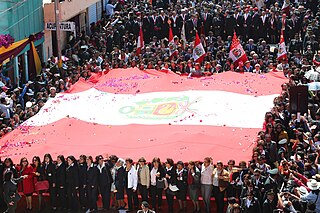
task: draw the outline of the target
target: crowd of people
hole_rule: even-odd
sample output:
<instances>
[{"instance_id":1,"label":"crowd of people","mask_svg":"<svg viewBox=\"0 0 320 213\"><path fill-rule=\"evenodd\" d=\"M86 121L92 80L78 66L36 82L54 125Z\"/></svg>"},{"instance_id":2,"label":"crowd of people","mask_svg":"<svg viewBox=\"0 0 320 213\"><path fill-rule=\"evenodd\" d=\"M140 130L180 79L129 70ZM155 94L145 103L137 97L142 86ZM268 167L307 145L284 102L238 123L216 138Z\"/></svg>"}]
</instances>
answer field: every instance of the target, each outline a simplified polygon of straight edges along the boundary
<instances>
[{"instance_id":1,"label":"crowd of people","mask_svg":"<svg viewBox=\"0 0 320 213\"><path fill-rule=\"evenodd\" d=\"M43 204L42 193L48 191L50 195L50 204L53 210L64 209L85 209L89 212L97 210L97 196L101 194L103 209L114 208L132 210L139 208L139 194L145 210L149 207L159 212L163 206L162 194L165 194L169 213L172 212L176 201L181 212L186 211L186 199L192 200L194 212L212 212L212 202L216 203L218 213L224 212L225 207L228 212L320 212L319 186L320 182L319 158L320 142L320 100L317 90L309 93L309 110L307 114L291 113L289 109L290 96L289 91L293 86L306 84L320 79L311 79L304 74L311 70L319 70L320 61L319 44L319 20L320 14L317 0L282 2L271 0L264 2L264 6L256 6L254 2L246 1L204 1L182 0L122 1L114 2L110 0L106 7L103 19L96 23L91 23L90 32L81 32L79 36L70 35L63 55L67 58L60 68L55 57L51 57L43 66L41 74L31 81L14 83L7 77L7 73L1 71L1 80L6 85L1 88L0 107L0 137L11 131L23 122L37 113L49 98L54 98L56 93L65 91L80 78L89 79L92 72L100 72L118 68L136 67L143 69L170 70L179 74L189 74L195 70L206 75L227 71L264 73L274 71L281 71L288 79L288 83L282 85L282 92L274 101L274 107L266 114L263 130L259 132L251 160L237 163L232 159L227 162L213 162L209 156L201 162L175 162L171 159L166 159L165 164L156 157L149 163L144 159L123 159L113 156L105 158L101 155L96 157L81 155L78 160L74 156L52 158L50 154L46 154L42 160L36 155L30 163L25 157L15 165L9 157L0 166L0 177L4 183L1 190L9 212L15 212L20 196L16 191L16 187L26 198L27 209L32 209L32 193L38 193L40 210ZM228 56L234 32L236 32L248 57L248 61L237 66ZM193 60L193 41L197 31L206 52L204 60L199 64ZM283 30L287 49L287 56L285 60L278 61L277 56L281 30ZM171 58L168 36L171 27L178 53ZM140 25L143 31L145 46L138 55L136 51ZM287 3L291 4L288 11L282 10L282 6ZM126 193L128 200L126 204L124 199ZM186 40L181 37L185 32ZM216 201L210 201L213 195ZM203 202L198 202L201 195Z\"/></svg>"}]
</instances>

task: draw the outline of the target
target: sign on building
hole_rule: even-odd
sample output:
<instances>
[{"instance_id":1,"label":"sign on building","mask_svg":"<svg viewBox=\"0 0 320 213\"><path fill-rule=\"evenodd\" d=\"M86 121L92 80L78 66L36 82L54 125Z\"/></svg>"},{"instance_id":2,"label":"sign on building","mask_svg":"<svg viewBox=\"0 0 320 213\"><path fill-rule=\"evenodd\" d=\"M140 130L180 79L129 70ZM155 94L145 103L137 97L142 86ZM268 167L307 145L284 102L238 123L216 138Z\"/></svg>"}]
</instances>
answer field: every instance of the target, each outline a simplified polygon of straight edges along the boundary
<instances>
[{"instance_id":1,"label":"sign on building","mask_svg":"<svg viewBox=\"0 0 320 213\"><path fill-rule=\"evenodd\" d=\"M63 31L75 31L75 23L73 22L60 22L60 30ZM45 26L45 30L56 30L56 23L54 22L47 22Z\"/></svg>"}]
</instances>

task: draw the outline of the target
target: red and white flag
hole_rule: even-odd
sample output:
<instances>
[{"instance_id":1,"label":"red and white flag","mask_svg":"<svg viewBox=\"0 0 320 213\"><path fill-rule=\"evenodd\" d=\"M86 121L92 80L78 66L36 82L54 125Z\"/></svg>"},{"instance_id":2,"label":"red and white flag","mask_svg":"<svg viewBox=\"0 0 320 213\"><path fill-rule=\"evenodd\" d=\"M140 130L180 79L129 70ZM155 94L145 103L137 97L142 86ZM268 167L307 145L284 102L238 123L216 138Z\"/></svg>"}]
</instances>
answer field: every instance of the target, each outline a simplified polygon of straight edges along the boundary
<instances>
[{"instance_id":1,"label":"red and white flag","mask_svg":"<svg viewBox=\"0 0 320 213\"><path fill-rule=\"evenodd\" d=\"M239 62L243 62L244 63L249 60L248 59L244 50L240 42L237 37L236 33L234 31L234 37L233 35L232 43L230 49L229 56L233 61L236 67L238 66Z\"/></svg>"},{"instance_id":2,"label":"red and white flag","mask_svg":"<svg viewBox=\"0 0 320 213\"><path fill-rule=\"evenodd\" d=\"M81 79L71 87L69 91L57 94L54 98L49 99L37 114L0 139L0 158L12 157L13 161L18 161L22 156L31 159L35 155L41 156L49 151L55 158L58 154L78 156L82 154L95 156L101 154L114 154L122 158L129 157L136 160L140 158L142 153L148 162L156 155L162 159L169 157L186 162L193 160L201 160L205 157L212 156L215 163L218 159L226 163L230 158L237 161L251 159L254 140L261 129L265 114L272 107L274 98L281 92L281 85L288 81L281 72L272 72L262 75L250 73L244 73L226 72L215 74L214 79L193 78L188 80L186 76L180 76L170 71L166 73L151 69L143 70L136 68L112 69L107 74L95 73L87 81ZM248 89L248 81L251 81Z\"/></svg>"},{"instance_id":3,"label":"red and white flag","mask_svg":"<svg viewBox=\"0 0 320 213\"><path fill-rule=\"evenodd\" d=\"M201 63L206 55L206 53L199 37L198 33L196 33L196 36L194 44L193 54L193 58L195 62Z\"/></svg>"},{"instance_id":4,"label":"red and white flag","mask_svg":"<svg viewBox=\"0 0 320 213\"><path fill-rule=\"evenodd\" d=\"M283 30L282 32L281 30L280 41L278 49L277 60L282 60L287 58L287 52L284 38L283 34Z\"/></svg>"},{"instance_id":5,"label":"red and white flag","mask_svg":"<svg viewBox=\"0 0 320 213\"><path fill-rule=\"evenodd\" d=\"M290 14L290 0L284 0L283 7L282 5L282 10L288 17Z\"/></svg>"},{"instance_id":6,"label":"red and white flag","mask_svg":"<svg viewBox=\"0 0 320 213\"><path fill-rule=\"evenodd\" d=\"M168 47L169 45L169 59L171 60L173 57L178 55L177 45L176 44L174 40L172 29L170 26L169 33L169 42Z\"/></svg>"},{"instance_id":7,"label":"red and white flag","mask_svg":"<svg viewBox=\"0 0 320 213\"><path fill-rule=\"evenodd\" d=\"M140 26L140 30L137 42L137 49L136 51L138 56L141 52L141 49L144 48L144 40L143 35L142 26Z\"/></svg>"}]
</instances>

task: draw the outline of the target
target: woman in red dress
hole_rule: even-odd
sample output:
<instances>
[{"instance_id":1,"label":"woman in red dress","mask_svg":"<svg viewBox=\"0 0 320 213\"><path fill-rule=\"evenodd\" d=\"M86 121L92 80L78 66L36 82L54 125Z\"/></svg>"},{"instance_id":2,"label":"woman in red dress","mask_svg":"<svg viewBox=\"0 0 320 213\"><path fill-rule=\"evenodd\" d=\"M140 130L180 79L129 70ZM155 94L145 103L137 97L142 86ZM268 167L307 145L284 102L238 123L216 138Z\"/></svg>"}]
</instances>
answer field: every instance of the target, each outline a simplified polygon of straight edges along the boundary
<instances>
[{"instance_id":1,"label":"woman in red dress","mask_svg":"<svg viewBox=\"0 0 320 213\"><path fill-rule=\"evenodd\" d=\"M27 206L27 210L30 211L32 210L32 195L34 191L34 179L33 168L30 164L29 166L28 160L24 157L25 158L22 158L20 162L20 166L18 171L20 176L24 176L27 175L28 177L22 180L24 181L20 182L18 187L21 192L25 195L26 199Z\"/></svg>"}]
</instances>

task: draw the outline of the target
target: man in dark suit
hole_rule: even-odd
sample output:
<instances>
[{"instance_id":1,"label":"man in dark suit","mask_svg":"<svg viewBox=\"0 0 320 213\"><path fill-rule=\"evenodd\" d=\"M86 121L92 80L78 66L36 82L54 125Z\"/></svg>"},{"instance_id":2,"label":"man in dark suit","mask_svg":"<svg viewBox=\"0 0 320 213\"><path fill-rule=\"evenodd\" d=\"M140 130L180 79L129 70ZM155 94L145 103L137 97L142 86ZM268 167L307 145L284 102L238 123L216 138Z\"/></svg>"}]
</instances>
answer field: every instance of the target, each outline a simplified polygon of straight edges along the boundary
<instances>
[{"instance_id":1,"label":"man in dark suit","mask_svg":"<svg viewBox=\"0 0 320 213\"><path fill-rule=\"evenodd\" d=\"M144 13L142 16L142 27L145 44L146 43L148 44L150 42L153 35L152 33L153 31L151 20L152 22L151 18L150 20L147 13Z\"/></svg>"},{"instance_id":2,"label":"man in dark suit","mask_svg":"<svg viewBox=\"0 0 320 213\"><path fill-rule=\"evenodd\" d=\"M107 210L110 209L110 201L111 189L111 185L113 181L110 170L112 166L109 162L104 162L104 159L102 155L100 155L96 157L97 163L98 161L97 169L99 170L98 173L98 181L99 191L102 197L103 207L103 208Z\"/></svg>"},{"instance_id":3,"label":"man in dark suit","mask_svg":"<svg viewBox=\"0 0 320 213\"><path fill-rule=\"evenodd\" d=\"M157 38L162 39L168 37L169 31L169 27L168 20L169 20L167 15L165 15L164 10L161 10L160 15L157 17L156 24L159 29L159 37Z\"/></svg>"},{"instance_id":4,"label":"man in dark suit","mask_svg":"<svg viewBox=\"0 0 320 213\"><path fill-rule=\"evenodd\" d=\"M194 14L193 14L190 19L187 20L185 25L186 37L187 41L191 42L194 37L198 26L199 21L196 15Z\"/></svg>"},{"instance_id":5,"label":"man in dark suit","mask_svg":"<svg viewBox=\"0 0 320 213\"><path fill-rule=\"evenodd\" d=\"M267 36L268 24L269 22L268 17L265 12L266 11L262 11L259 24L261 25L259 26L260 32L260 37L264 38L264 40L267 40Z\"/></svg>"},{"instance_id":6,"label":"man in dark suit","mask_svg":"<svg viewBox=\"0 0 320 213\"><path fill-rule=\"evenodd\" d=\"M225 27L223 16L222 14L216 13L212 21L213 30L214 36L222 36L224 35L224 31Z\"/></svg>"},{"instance_id":7,"label":"man in dark suit","mask_svg":"<svg viewBox=\"0 0 320 213\"><path fill-rule=\"evenodd\" d=\"M250 192L247 192L247 196L246 197L241 199L241 207L242 213L260 213L261 211L260 207L260 203L259 203L258 199L253 196L253 192L252 191L248 191Z\"/></svg>"},{"instance_id":8,"label":"man in dark suit","mask_svg":"<svg viewBox=\"0 0 320 213\"><path fill-rule=\"evenodd\" d=\"M213 17L212 16L209 12L209 9L207 8L205 8L201 18L202 18L202 21L204 29L205 36L208 36L210 30L211 32L212 30L212 21Z\"/></svg>"},{"instance_id":9,"label":"man in dark suit","mask_svg":"<svg viewBox=\"0 0 320 213\"><path fill-rule=\"evenodd\" d=\"M290 36L293 26L292 28L292 23L290 19L288 19L285 13L284 13L280 19L279 22L279 27L280 31L282 30L284 34L284 38L286 43L290 42L289 41Z\"/></svg>"},{"instance_id":10,"label":"man in dark suit","mask_svg":"<svg viewBox=\"0 0 320 213\"><path fill-rule=\"evenodd\" d=\"M254 8L254 13L252 17L252 36L256 42L259 39L261 35L260 33L262 32L260 32L261 20L259 13L258 8Z\"/></svg>"},{"instance_id":11,"label":"man in dark suit","mask_svg":"<svg viewBox=\"0 0 320 213\"><path fill-rule=\"evenodd\" d=\"M268 191L266 195L267 197L264 202L263 205L263 213L274 213L272 212L276 209L278 201L278 200L274 191L270 190L271 191Z\"/></svg>"},{"instance_id":12,"label":"man in dark suit","mask_svg":"<svg viewBox=\"0 0 320 213\"><path fill-rule=\"evenodd\" d=\"M236 9L233 16L234 16L234 17L236 21L236 25L235 30L238 36L239 35L243 35L243 26L244 20L242 15L240 14L241 8L237 9Z\"/></svg>"},{"instance_id":13,"label":"man in dark suit","mask_svg":"<svg viewBox=\"0 0 320 213\"><path fill-rule=\"evenodd\" d=\"M225 26L226 37L231 36L233 36L234 32L235 29L237 24L236 21L235 17L233 15L233 11L226 11Z\"/></svg>"},{"instance_id":14,"label":"man in dark suit","mask_svg":"<svg viewBox=\"0 0 320 213\"><path fill-rule=\"evenodd\" d=\"M247 8L246 7L245 12L243 16L243 36L244 40L247 40L251 34L252 18L252 17L249 12L249 9Z\"/></svg>"},{"instance_id":15,"label":"man in dark suit","mask_svg":"<svg viewBox=\"0 0 320 213\"><path fill-rule=\"evenodd\" d=\"M252 177L252 184L256 187L261 191L264 189L264 186L266 179L267 178L261 175L261 171L258 169L256 169L255 168L254 173Z\"/></svg>"},{"instance_id":16,"label":"man in dark suit","mask_svg":"<svg viewBox=\"0 0 320 213\"><path fill-rule=\"evenodd\" d=\"M151 12L148 18L149 19L150 27L149 26L150 32L150 40L151 42L151 38L154 36L157 36L155 37L159 38L159 28L157 26L157 15L156 11L152 12Z\"/></svg>"},{"instance_id":17,"label":"man in dark suit","mask_svg":"<svg viewBox=\"0 0 320 213\"><path fill-rule=\"evenodd\" d=\"M172 31L174 36L176 36L180 37L182 24L182 20L180 16L179 17L174 9L172 12L172 16L170 18L171 25Z\"/></svg>"}]
</instances>

